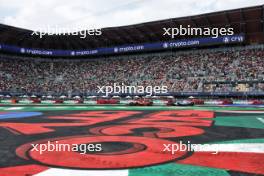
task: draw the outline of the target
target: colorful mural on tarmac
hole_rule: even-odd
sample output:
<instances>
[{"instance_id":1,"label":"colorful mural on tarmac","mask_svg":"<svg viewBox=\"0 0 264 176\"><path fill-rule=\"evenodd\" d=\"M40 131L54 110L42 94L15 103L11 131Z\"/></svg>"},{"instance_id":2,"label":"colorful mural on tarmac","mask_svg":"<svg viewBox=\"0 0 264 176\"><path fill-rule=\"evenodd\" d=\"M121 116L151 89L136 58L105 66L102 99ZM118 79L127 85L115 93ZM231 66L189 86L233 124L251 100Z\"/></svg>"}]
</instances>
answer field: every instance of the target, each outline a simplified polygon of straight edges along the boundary
<instances>
[{"instance_id":1,"label":"colorful mural on tarmac","mask_svg":"<svg viewBox=\"0 0 264 176\"><path fill-rule=\"evenodd\" d=\"M110 175L127 176L164 176L179 175L190 176L194 175L201 176L237 176L264 175L263 159L264 155L264 108L244 107L137 107L115 106L1 106L0 110L0 176L26 176L30 175L45 176L61 175L66 176L74 175L79 176L99 175L106 176ZM52 151L39 153L40 145L35 144L49 144L101 144L103 150L99 152L89 152L84 154L74 151ZM178 146L178 144L207 144L207 147L200 150L195 149L191 151L186 148L182 150L173 150L173 146ZM214 153L217 147L217 154Z\"/></svg>"}]
</instances>

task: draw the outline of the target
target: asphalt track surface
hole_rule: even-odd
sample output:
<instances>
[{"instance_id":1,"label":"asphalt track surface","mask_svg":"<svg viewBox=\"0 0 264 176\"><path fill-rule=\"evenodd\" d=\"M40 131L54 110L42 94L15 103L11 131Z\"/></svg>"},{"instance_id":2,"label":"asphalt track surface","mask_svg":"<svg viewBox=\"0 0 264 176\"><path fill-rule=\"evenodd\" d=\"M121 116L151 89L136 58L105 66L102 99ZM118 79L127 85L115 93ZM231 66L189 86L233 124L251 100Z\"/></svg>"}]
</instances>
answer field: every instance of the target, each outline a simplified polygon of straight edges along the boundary
<instances>
[{"instance_id":1,"label":"asphalt track surface","mask_svg":"<svg viewBox=\"0 0 264 176\"><path fill-rule=\"evenodd\" d=\"M146 176L150 175L161 176L182 175L190 176L194 175L203 176L211 175L216 176L230 176L264 175L264 106L205 106L183 107L166 107L162 106L142 107L116 106L85 106L77 105L73 106L59 105L46 106L15 105L9 106L0 106L0 176L27 176L31 175L46 176L67 175L84 176L106 176L110 175L127 176ZM102 151L88 151L84 154L80 153L84 150L70 151L48 151L41 153L33 149L32 143L40 150L40 144L46 145L51 144L68 144L80 146L84 144L100 144ZM181 151L175 149L181 145L198 144L208 146L190 150L185 148Z\"/></svg>"}]
</instances>

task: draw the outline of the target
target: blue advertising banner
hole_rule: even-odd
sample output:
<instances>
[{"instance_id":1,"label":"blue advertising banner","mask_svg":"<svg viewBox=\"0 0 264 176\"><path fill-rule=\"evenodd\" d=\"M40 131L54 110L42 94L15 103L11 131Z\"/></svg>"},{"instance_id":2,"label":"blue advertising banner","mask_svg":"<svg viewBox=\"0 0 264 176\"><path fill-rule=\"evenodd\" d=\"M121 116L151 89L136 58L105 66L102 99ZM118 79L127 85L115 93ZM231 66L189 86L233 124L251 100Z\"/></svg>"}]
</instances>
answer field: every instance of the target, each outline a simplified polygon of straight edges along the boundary
<instances>
[{"instance_id":1,"label":"blue advertising banner","mask_svg":"<svg viewBox=\"0 0 264 176\"><path fill-rule=\"evenodd\" d=\"M242 43L246 40L243 34L238 35L226 36L222 36L215 38L210 37L204 38L199 38L179 40L164 42L149 43L125 45L113 47L109 47L93 49L81 50L57 50L49 49L45 50L43 49L25 48L14 46L4 44L0 44L0 50L8 52L23 54L37 55L50 56L93 56L111 54L128 53L132 52L136 52L156 50L161 50L181 48L190 47L195 47L199 46L227 44Z\"/></svg>"}]
</instances>

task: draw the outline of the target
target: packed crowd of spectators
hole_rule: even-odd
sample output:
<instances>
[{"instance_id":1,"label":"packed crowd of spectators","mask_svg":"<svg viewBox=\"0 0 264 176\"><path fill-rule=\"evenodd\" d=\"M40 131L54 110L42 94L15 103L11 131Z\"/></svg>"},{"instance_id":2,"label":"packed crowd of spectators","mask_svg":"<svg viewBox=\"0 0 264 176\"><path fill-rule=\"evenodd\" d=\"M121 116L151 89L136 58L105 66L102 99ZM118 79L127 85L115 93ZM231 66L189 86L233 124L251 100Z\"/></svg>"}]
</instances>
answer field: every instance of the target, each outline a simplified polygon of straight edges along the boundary
<instances>
[{"instance_id":1,"label":"packed crowd of spectators","mask_svg":"<svg viewBox=\"0 0 264 176\"><path fill-rule=\"evenodd\" d=\"M168 86L168 90L173 92L188 91L264 91L264 51L260 49L251 50L207 52L187 53L176 54L178 53L126 56L123 58L109 58L93 60L85 59L82 62L64 61L59 62L30 60L0 60L0 92L9 91L17 91L21 92L64 93L74 92L81 93L94 92L98 91L96 86L105 86L115 83L138 86L160 86L164 85Z\"/></svg>"}]
</instances>

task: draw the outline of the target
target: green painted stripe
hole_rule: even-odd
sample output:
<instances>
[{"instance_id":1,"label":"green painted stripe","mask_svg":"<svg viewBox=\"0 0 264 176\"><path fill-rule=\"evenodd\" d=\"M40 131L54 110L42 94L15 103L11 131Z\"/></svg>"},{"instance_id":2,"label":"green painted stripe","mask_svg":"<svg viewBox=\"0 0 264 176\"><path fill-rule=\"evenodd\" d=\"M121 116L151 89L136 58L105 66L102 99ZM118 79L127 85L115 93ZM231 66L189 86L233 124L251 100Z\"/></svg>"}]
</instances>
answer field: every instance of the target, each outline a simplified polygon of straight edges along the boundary
<instances>
[{"instance_id":1,"label":"green painted stripe","mask_svg":"<svg viewBox=\"0 0 264 176\"><path fill-rule=\"evenodd\" d=\"M111 105L102 105L88 106L74 105L70 106L60 105L46 105L20 106L16 106L12 105L14 106L6 106L0 107L0 110L9 111L9 108L14 107L24 107L19 111L33 111L40 110L44 111L63 110L80 110L80 109L89 111L90 110L101 110L99 109L108 110L152 110L156 111L169 110L198 110L213 111L226 110L241 111L246 110L250 111L251 110L256 111L256 110L260 111L264 111L264 108L255 108L249 107L251 108L239 107L201 107L203 106L195 107L184 107L156 106L138 106L140 107L132 106L123 106L119 105L115 106Z\"/></svg>"},{"instance_id":2,"label":"green painted stripe","mask_svg":"<svg viewBox=\"0 0 264 176\"><path fill-rule=\"evenodd\" d=\"M215 120L215 125L218 126L227 126L236 127L253 128L264 129L264 123L262 123L256 118L261 118L264 116L262 115L253 115L251 116L228 116L222 117L224 116L217 117L213 120Z\"/></svg>"},{"instance_id":3,"label":"green painted stripe","mask_svg":"<svg viewBox=\"0 0 264 176\"><path fill-rule=\"evenodd\" d=\"M228 172L224 170L220 169L211 168L198 166L184 165L180 164L170 163L171 164L167 164L149 167L142 168L132 169L129 170L129 175L127 176L154 176L152 175L159 176L206 176L229 176Z\"/></svg>"}]
</instances>

